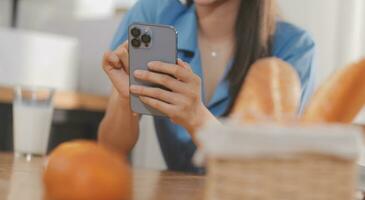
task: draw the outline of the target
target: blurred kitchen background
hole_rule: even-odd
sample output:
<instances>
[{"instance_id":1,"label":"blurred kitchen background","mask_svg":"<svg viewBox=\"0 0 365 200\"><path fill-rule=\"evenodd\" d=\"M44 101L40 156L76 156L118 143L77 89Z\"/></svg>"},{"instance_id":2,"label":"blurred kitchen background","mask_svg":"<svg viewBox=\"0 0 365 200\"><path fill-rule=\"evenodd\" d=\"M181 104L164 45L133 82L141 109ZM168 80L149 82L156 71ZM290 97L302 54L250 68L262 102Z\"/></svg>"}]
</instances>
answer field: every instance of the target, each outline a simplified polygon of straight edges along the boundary
<instances>
[{"instance_id":1,"label":"blurred kitchen background","mask_svg":"<svg viewBox=\"0 0 365 200\"><path fill-rule=\"evenodd\" d=\"M103 52L108 48L114 33L125 12L132 6L135 0L0 0L0 150L7 151L12 151L12 134L11 87L17 85L42 85L56 88L64 93L60 94L54 115L50 145L50 149L63 141L77 138L86 138L95 139L98 125L102 117L108 94L110 94L111 87L100 66ZM311 33L317 45L316 65L317 86L332 72L348 63L356 60L365 55L365 0L279 0L281 17L302 27ZM142 131L140 139L132 157L133 164L137 167L145 167L157 169L164 169L165 165L160 153L153 126L149 117L144 117L142 121ZM359 116L359 122L364 121L363 117Z\"/></svg>"}]
</instances>

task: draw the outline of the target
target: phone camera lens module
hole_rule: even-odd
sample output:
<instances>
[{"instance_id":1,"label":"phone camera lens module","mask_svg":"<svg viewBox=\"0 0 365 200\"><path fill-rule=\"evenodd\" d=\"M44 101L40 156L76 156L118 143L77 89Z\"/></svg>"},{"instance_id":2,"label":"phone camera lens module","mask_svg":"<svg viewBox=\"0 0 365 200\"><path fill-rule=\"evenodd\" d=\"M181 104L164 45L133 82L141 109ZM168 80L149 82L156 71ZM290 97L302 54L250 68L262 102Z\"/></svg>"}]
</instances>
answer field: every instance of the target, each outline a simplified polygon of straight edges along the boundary
<instances>
[{"instance_id":1,"label":"phone camera lens module","mask_svg":"<svg viewBox=\"0 0 365 200\"><path fill-rule=\"evenodd\" d=\"M131 43L133 47L138 48L141 46L141 41L138 39L132 39Z\"/></svg>"},{"instance_id":2,"label":"phone camera lens module","mask_svg":"<svg viewBox=\"0 0 365 200\"><path fill-rule=\"evenodd\" d=\"M141 33L141 30L139 28L135 27L133 29L132 27L131 33L133 37L139 37Z\"/></svg>"},{"instance_id":3,"label":"phone camera lens module","mask_svg":"<svg viewBox=\"0 0 365 200\"><path fill-rule=\"evenodd\" d=\"M141 36L141 40L145 43L150 43L151 41L151 36L146 34L144 34Z\"/></svg>"}]
</instances>

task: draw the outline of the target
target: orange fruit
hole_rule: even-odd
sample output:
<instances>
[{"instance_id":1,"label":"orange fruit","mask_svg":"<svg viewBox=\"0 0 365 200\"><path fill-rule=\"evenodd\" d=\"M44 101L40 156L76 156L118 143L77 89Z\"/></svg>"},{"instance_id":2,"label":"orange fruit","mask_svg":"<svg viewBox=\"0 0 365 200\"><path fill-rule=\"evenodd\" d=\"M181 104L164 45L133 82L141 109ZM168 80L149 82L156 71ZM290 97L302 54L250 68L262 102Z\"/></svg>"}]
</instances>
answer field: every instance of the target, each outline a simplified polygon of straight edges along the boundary
<instances>
[{"instance_id":1,"label":"orange fruit","mask_svg":"<svg viewBox=\"0 0 365 200\"><path fill-rule=\"evenodd\" d=\"M80 141L67 142L60 145L48 156L43 174L43 179L45 190L45 198L48 200L126 200L131 198L131 188L132 178L130 169L125 159L110 151L101 145L94 142L78 140Z\"/></svg>"}]
</instances>

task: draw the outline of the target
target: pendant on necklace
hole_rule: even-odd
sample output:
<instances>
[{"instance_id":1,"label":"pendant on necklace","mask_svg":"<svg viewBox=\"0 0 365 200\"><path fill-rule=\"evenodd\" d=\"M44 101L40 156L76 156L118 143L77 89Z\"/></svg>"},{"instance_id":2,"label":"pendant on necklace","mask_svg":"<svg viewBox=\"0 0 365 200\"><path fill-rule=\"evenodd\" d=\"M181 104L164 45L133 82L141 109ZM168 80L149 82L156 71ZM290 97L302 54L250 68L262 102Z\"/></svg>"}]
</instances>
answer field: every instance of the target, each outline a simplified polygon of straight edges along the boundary
<instances>
[{"instance_id":1,"label":"pendant on necklace","mask_svg":"<svg viewBox=\"0 0 365 200\"><path fill-rule=\"evenodd\" d=\"M214 51L212 51L211 54L212 57L217 57L217 53Z\"/></svg>"}]
</instances>

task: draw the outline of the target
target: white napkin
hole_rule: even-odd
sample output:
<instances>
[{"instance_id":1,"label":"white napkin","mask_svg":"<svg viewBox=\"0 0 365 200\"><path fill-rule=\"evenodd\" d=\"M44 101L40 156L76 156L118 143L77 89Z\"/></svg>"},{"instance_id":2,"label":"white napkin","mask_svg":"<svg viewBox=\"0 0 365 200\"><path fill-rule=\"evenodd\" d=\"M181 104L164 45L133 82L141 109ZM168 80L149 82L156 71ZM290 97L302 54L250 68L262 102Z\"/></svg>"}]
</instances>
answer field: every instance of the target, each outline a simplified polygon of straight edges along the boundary
<instances>
[{"instance_id":1,"label":"white napkin","mask_svg":"<svg viewBox=\"0 0 365 200\"><path fill-rule=\"evenodd\" d=\"M213 123L209 124L198 133L197 137L200 147L195 158L196 164L203 164L205 156L214 156L228 158L241 158L269 156L270 157L288 157L295 156L299 153L322 153L336 156L348 159L358 159L361 151L362 143L361 129L357 127L338 125L320 125L302 126L298 125L288 126L282 126L274 124L252 125L238 125L231 122L224 122L221 124Z\"/></svg>"}]
</instances>

